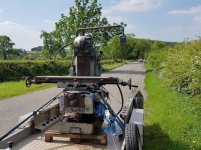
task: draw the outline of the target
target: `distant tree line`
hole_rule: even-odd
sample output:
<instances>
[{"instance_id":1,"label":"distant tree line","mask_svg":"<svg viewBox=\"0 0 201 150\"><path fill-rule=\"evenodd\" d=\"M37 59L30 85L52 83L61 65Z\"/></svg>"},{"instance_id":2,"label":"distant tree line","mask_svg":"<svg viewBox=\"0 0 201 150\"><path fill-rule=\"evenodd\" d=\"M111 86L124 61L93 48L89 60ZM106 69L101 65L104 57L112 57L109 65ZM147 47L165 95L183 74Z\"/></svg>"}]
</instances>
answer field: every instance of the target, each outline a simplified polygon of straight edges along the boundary
<instances>
[{"instance_id":1,"label":"distant tree line","mask_svg":"<svg viewBox=\"0 0 201 150\"><path fill-rule=\"evenodd\" d=\"M118 36L116 36L110 40L107 44L100 47L100 48L103 52L104 59L124 59L131 60L142 59L146 59L149 52L153 50L160 49L165 47L169 47L176 44L176 43L160 41L156 40L143 39L135 38L135 35L133 34L128 34L127 37L127 41L126 45L122 46L120 45Z\"/></svg>"},{"instance_id":2,"label":"distant tree line","mask_svg":"<svg viewBox=\"0 0 201 150\"><path fill-rule=\"evenodd\" d=\"M134 34L128 34L127 37L127 41L126 45L122 46L120 44L119 40L119 36L115 36L112 38L106 43L96 47L101 51L103 51L103 59L111 59L115 60L120 59L134 60L139 59L146 59L149 52L152 51L164 48L165 47L172 47L170 46L177 44L175 43L160 41L155 41L147 39L143 39L135 38ZM27 51L23 49L17 49L13 48L14 43L13 43L9 37L4 35L2 37L0 34L0 60L20 60L18 59L27 60L52 60L54 55L54 50L51 57L47 57L47 55L50 56L50 53L44 53L47 51ZM62 52L64 53L68 53L62 56L64 57L59 57L60 60L68 60L72 58L70 53L65 51Z\"/></svg>"}]
</instances>

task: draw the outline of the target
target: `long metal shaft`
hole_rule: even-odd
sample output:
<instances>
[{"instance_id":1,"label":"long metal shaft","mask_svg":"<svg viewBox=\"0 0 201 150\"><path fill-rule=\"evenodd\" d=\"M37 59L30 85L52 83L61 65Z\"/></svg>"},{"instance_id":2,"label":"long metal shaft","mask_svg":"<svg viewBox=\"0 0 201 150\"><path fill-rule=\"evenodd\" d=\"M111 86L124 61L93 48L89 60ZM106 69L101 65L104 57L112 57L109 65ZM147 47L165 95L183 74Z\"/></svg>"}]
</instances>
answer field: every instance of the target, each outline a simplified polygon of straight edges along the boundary
<instances>
[{"instance_id":1,"label":"long metal shaft","mask_svg":"<svg viewBox=\"0 0 201 150\"><path fill-rule=\"evenodd\" d=\"M124 33L124 27L120 25L114 25L112 26L106 26L94 27L80 28L76 30L76 36L78 36L81 31L86 31L93 30L97 30L100 29L98 30L103 29L116 28L121 28L122 32L123 35Z\"/></svg>"}]
</instances>

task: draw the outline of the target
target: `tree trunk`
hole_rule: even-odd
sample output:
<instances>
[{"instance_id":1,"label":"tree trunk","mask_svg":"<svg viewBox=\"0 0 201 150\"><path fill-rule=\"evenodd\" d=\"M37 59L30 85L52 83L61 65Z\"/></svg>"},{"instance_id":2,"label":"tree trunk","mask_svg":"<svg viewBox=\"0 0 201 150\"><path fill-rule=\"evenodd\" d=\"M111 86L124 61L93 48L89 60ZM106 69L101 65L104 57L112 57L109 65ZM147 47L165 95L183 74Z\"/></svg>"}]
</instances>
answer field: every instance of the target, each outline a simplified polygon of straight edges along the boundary
<instances>
[{"instance_id":1,"label":"tree trunk","mask_svg":"<svg viewBox=\"0 0 201 150\"><path fill-rule=\"evenodd\" d=\"M4 51L2 54L3 54L3 59L6 60L7 60L7 55Z\"/></svg>"}]
</instances>

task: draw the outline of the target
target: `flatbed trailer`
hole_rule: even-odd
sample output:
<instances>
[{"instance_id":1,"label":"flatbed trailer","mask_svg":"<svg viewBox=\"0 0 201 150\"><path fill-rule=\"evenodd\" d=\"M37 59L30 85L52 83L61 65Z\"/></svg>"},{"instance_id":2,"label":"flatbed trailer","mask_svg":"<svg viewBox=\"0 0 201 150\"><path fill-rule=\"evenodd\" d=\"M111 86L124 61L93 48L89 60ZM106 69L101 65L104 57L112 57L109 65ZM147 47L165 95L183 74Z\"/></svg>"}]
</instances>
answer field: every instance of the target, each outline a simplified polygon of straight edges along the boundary
<instances>
[{"instance_id":1,"label":"flatbed trailer","mask_svg":"<svg viewBox=\"0 0 201 150\"><path fill-rule=\"evenodd\" d=\"M57 115L57 114L59 103L60 102L56 101L48 107L41 111L35 118L35 119L37 123L33 130L33 125L29 124L26 124L31 120L29 120L22 125L23 128L18 128L18 130L13 134L0 143L0 149L4 149L8 148L9 144L9 142L14 142L13 149L16 150L20 149L25 150L31 150L40 149L44 150L57 149L73 149L77 150L77 149L81 150L88 149L122 149L122 145L126 143L125 142L122 137L117 136L113 136L111 132L107 133L107 142L106 144L102 144L97 140L82 140L81 143L77 144L73 143L70 139L70 137L54 137L54 140L51 142L45 142L45 133L48 131L58 131L58 127L59 123L58 122L61 118L62 117ZM141 132L140 136L143 136L143 109L133 109L129 121L138 124L139 132ZM53 118L53 120L46 125L48 126L42 126L43 123L50 119L45 120L42 121L45 115L47 118ZM123 133L122 132L118 125L116 125L117 131L117 135L121 135ZM132 98L126 101L128 102L124 105L127 107L132 103ZM135 94L133 93L137 90L132 90L134 91L131 91L130 95ZM128 113L123 110L124 114ZM46 116L50 115L49 117ZM143 139L143 137L140 138Z\"/></svg>"}]
</instances>

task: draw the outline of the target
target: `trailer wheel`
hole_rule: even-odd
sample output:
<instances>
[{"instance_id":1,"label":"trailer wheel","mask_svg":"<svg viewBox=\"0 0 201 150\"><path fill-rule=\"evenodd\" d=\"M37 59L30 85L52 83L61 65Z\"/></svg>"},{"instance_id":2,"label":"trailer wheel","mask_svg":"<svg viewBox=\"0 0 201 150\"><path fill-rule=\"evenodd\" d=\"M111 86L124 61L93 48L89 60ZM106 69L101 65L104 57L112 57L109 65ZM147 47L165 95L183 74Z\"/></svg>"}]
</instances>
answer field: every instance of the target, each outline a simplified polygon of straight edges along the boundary
<instances>
[{"instance_id":1,"label":"trailer wheel","mask_svg":"<svg viewBox=\"0 0 201 150\"><path fill-rule=\"evenodd\" d=\"M131 124L127 124L125 130L125 138L126 146L126 150L142 150L141 139L140 141L140 136L137 125L133 123L129 123Z\"/></svg>"}]
</instances>

